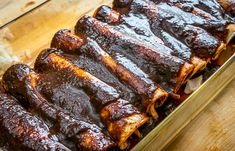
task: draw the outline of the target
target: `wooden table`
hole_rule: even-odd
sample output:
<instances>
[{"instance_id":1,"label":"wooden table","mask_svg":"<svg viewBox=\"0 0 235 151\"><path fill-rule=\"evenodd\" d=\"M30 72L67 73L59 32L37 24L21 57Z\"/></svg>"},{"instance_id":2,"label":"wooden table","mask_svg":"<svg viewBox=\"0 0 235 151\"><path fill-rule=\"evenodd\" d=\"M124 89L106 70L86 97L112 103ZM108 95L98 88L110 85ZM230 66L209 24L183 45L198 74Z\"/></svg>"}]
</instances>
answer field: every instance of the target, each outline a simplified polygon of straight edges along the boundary
<instances>
[{"instance_id":1,"label":"wooden table","mask_svg":"<svg viewBox=\"0 0 235 151\"><path fill-rule=\"evenodd\" d=\"M165 150L168 151L199 151L203 150L214 151L231 151L235 150L235 80L233 80L220 94L217 98L206 107L181 133ZM24 54L25 49L32 52L31 56L36 56L39 51L49 46L49 42L54 33L59 29L64 28L71 28L79 17L92 11L91 9L87 9L83 6L89 5L92 9L97 8L97 6L105 3L110 5L113 0L97 0L93 2L89 1L80 0L79 5L76 3L73 4L73 8L62 13L57 11L45 10L45 14L38 16L34 13L24 18L20 21L18 25L14 24L9 26L10 31L14 33L14 39L9 41L16 55ZM17 2L28 1L26 0L11 0L11 3L17 4ZM20 11L15 11L14 17L21 14ZM79 15L73 15L75 11L79 11ZM0 7L3 2L9 0L1 0ZM1 13L1 15L8 15L8 13ZM66 8L68 6L64 5L62 7ZM30 47L27 45L30 41ZM24 43L22 43L22 39L24 39ZM56 6L54 9L58 10ZM46 18L47 22L44 22ZM44 42L46 38L47 42ZM12 13L9 14L12 16ZM7 7L8 5L4 5ZM5 17L1 16L3 18Z\"/></svg>"},{"instance_id":2,"label":"wooden table","mask_svg":"<svg viewBox=\"0 0 235 151\"><path fill-rule=\"evenodd\" d=\"M46 1L47 0L1 0L0 3L0 26L1 26L15 19L25 13L40 5Z\"/></svg>"},{"instance_id":3,"label":"wooden table","mask_svg":"<svg viewBox=\"0 0 235 151\"><path fill-rule=\"evenodd\" d=\"M166 148L166 151L235 151L235 79L230 83L229 83L225 89L193 120L188 126L186 126L179 136ZM235 71L235 66L234 69Z\"/></svg>"}]
</instances>

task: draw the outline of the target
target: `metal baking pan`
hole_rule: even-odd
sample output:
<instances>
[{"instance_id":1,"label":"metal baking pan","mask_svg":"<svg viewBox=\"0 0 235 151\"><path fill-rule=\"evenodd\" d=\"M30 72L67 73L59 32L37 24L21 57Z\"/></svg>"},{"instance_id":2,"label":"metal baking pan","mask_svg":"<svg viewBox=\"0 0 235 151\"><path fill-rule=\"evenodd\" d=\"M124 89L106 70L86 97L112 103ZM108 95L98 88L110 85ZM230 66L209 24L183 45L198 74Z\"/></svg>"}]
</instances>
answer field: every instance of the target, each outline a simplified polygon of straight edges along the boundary
<instances>
[{"instance_id":1,"label":"metal baking pan","mask_svg":"<svg viewBox=\"0 0 235 151\"><path fill-rule=\"evenodd\" d=\"M235 53L230 59L225 62L217 71L192 94L168 116L157 126L140 142L131 150L146 150L151 151L149 150L155 151L164 149L170 142L174 140L174 139L186 125L202 111L225 87L230 82L235 78Z\"/></svg>"},{"instance_id":2,"label":"metal baking pan","mask_svg":"<svg viewBox=\"0 0 235 151\"><path fill-rule=\"evenodd\" d=\"M0 28L0 32L3 30L8 30L12 34L12 38L7 38L7 42L10 46L14 55L18 56L22 62L29 64L33 63L38 53L43 49L49 47L50 41L55 32L62 28L73 28L73 27L78 19L85 14L91 15L95 9L104 4L111 5L113 0L91 0L87 1L79 0L71 0L69 1L60 0L56 1L49 1L42 6L22 16L13 22L2 28ZM184 127L208 105L223 89L227 84L235 78L235 55L231 56L217 71L192 94L167 117L159 124L131 150L162 150L177 136Z\"/></svg>"}]
</instances>

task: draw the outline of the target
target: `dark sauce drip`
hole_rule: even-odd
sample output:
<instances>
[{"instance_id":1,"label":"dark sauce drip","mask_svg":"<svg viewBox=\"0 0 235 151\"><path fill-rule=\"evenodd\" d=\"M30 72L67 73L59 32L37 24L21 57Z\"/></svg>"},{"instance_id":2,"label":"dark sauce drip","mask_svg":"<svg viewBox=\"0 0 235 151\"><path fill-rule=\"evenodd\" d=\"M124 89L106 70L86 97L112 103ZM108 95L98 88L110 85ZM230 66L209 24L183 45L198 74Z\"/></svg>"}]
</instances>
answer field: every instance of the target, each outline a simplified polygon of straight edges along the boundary
<instances>
[{"instance_id":1,"label":"dark sauce drip","mask_svg":"<svg viewBox=\"0 0 235 151\"><path fill-rule=\"evenodd\" d=\"M114 75L108 71L108 70L105 66L100 63L99 63L93 58L89 55L89 56L85 54L76 56L74 55L64 54L64 56L68 59L74 64L88 72L104 82L113 87L119 92L121 98L122 98L128 101L136 106L139 106L140 102L137 100L140 100L139 96L135 94L135 92L131 90L131 88L123 83ZM81 48L81 51L87 51L86 48L87 50L86 46L85 46Z\"/></svg>"},{"instance_id":2,"label":"dark sauce drip","mask_svg":"<svg viewBox=\"0 0 235 151\"><path fill-rule=\"evenodd\" d=\"M62 82L61 78L57 78L62 76L57 73L50 72L52 73L43 74L41 75L42 79L41 80L43 81L40 86L41 88L41 92L46 98L48 100L52 103L57 105L64 109L66 111L72 116L78 119L83 120L87 122L94 123L100 127L104 128L104 126L101 121L98 114L96 113L94 108L93 107L90 103L90 97L81 89L77 89L79 88L75 87L67 82Z\"/></svg>"},{"instance_id":3,"label":"dark sauce drip","mask_svg":"<svg viewBox=\"0 0 235 151\"><path fill-rule=\"evenodd\" d=\"M122 24L118 25L115 25L115 28L120 31L140 40L151 45L156 49L163 52L164 53L174 56L176 56L186 61L189 61L192 54L191 53L189 48L173 37L162 29L154 27L151 31L151 27L152 28L149 21L144 15L140 14L131 14L131 13L127 15L129 16L125 16L121 19L123 20ZM168 46L170 48L168 48L164 46Z\"/></svg>"}]
</instances>

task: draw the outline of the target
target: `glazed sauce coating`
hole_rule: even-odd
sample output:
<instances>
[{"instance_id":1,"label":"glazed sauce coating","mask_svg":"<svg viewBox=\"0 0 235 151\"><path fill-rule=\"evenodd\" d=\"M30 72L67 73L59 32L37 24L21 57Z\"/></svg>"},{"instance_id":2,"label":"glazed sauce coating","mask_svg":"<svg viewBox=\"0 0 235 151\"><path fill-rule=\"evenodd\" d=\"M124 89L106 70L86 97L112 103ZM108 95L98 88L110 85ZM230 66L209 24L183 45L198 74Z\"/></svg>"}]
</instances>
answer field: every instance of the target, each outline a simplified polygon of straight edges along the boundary
<instances>
[{"instance_id":1,"label":"glazed sauce coating","mask_svg":"<svg viewBox=\"0 0 235 151\"><path fill-rule=\"evenodd\" d=\"M72 62L69 59L68 55L63 56L63 53L53 50L47 50L47 52L43 52L41 57L38 57L38 59L35 66L38 67L43 67L43 71L55 71L58 73L62 73L60 74L61 78L66 76L65 80L69 82L72 85L78 88L80 87L84 89L84 93L85 92L90 96L91 100L96 106L96 110L99 111L106 105L116 101L119 100L120 96L117 90L110 86L105 83L88 72L82 69L78 66L75 64L79 64L77 58L76 61ZM63 59L64 65L63 63L63 67L56 63L61 63ZM81 67L81 63L86 64L85 60L81 61L79 61ZM46 57L48 58L43 57L45 54L45 57L48 53L50 54ZM78 72L76 71L80 71L80 75L76 74ZM54 60L60 58L61 60L60 61ZM124 116L129 116L127 115L121 115ZM66 68L66 70L62 69Z\"/></svg>"},{"instance_id":2,"label":"glazed sauce coating","mask_svg":"<svg viewBox=\"0 0 235 151\"><path fill-rule=\"evenodd\" d=\"M164 101L168 94L163 90L149 78L147 74L146 74L133 63L125 57L120 55L116 57L111 57L108 53L101 49L97 43L93 39L87 38L86 42L81 48L77 48L71 49L71 47L67 47L67 43L74 43L74 40L66 40L68 36L72 37L69 39L80 39L80 37L71 34L71 32L67 30L62 30L57 32L53 38L51 46L60 49L64 49L64 53L74 54L74 52L77 52L77 58L73 58L77 63L85 65L89 64L94 61L98 64L102 64L121 81L124 82L132 88L142 99L148 111L151 105L155 107L156 101L158 105L162 105ZM81 56L87 57L85 61L80 60ZM85 69L90 71L89 67ZM107 79L103 78L106 83ZM70 45L76 45L75 43ZM95 72L94 75L98 75ZM81 65L78 66L81 68ZM91 65L91 69L93 69L92 67Z\"/></svg>"},{"instance_id":3,"label":"glazed sauce coating","mask_svg":"<svg viewBox=\"0 0 235 151\"><path fill-rule=\"evenodd\" d=\"M61 57L60 52L50 53L49 56L45 59L39 59L42 57L37 57L39 58L37 62L36 63L36 68L42 66L44 67L44 71L54 70L55 71L64 73L63 76L66 80L75 86L83 88L85 90L93 96L101 105L102 106L109 102L117 100L120 97L116 89L115 89L89 73L78 67L72 64L62 56Z\"/></svg>"},{"instance_id":4,"label":"glazed sauce coating","mask_svg":"<svg viewBox=\"0 0 235 151\"><path fill-rule=\"evenodd\" d=\"M112 13L111 8L107 6L101 6L97 11L95 17L97 19L114 26L115 29L122 32L123 33L127 33L127 34L153 46L157 49L162 47L162 45L164 45L172 49L163 48L163 52L173 56L176 56L186 61L189 61L192 56L192 52L191 51L188 47L161 28L157 26L156 27L152 26L150 21L145 15L137 13L131 12L130 11L128 15L124 14L119 14L119 18L118 16L119 21L113 22L109 20L113 20L109 14Z\"/></svg>"},{"instance_id":5,"label":"glazed sauce coating","mask_svg":"<svg viewBox=\"0 0 235 151\"><path fill-rule=\"evenodd\" d=\"M215 54L217 48L219 47L220 41L216 38L212 36L204 29L197 26L199 23L203 25L205 24L206 20L200 19L198 20L199 17L193 14L188 13L189 16L188 16L185 20L185 16L182 16L182 11L181 13L177 12L181 10L176 7L174 8L171 6L165 3L160 3L157 5L154 3L147 0L139 1L141 0L136 0L134 1L133 1L130 9L134 12L144 14L149 18L152 28L153 30L157 27L161 27L163 29L167 32L168 32L176 38L181 40L186 45L191 48L195 54L201 57L205 57L207 58L213 56L213 54ZM208 26L214 29L217 29L211 25L207 22ZM191 16L192 20L188 19L187 18L190 18ZM219 25L215 24L216 28ZM185 13L183 13L187 15L186 11Z\"/></svg>"},{"instance_id":6,"label":"glazed sauce coating","mask_svg":"<svg viewBox=\"0 0 235 151\"><path fill-rule=\"evenodd\" d=\"M76 30L77 34L81 34L81 32L86 32L82 34L89 35L93 39L95 39L97 43L113 57L119 54L125 56L138 66L141 69L146 73L148 73L151 78L162 86L160 83L163 81L169 81L172 79L176 78L178 73L182 66L185 62L180 59L155 50L153 48L139 42L139 41L125 35L115 30L111 27L96 20L86 16L79 20L76 26ZM162 73L166 76L161 76ZM160 79L164 77L164 80Z\"/></svg>"},{"instance_id":7,"label":"glazed sauce coating","mask_svg":"<svg viewBox=\"0 0 235 151\"><path fill-rule=\"evenodd\" d=\"M133 63L128 59L124 57L126 56L119 55L112 57L106 52L100 48L98 44L94 41L92 39L88 38L87 39L88 42L85 44L80 48L76 48L72 51L70 47L66 48L67 43L74 43L74 41L70 40L65 42L66 37L71 36L72 36L70 32L67 32L67 34L65 30L64 31L60 31L56 34L55 35L53 39L52 46L56 47L57 48L62 49L64 48L66 53L72 53L77 52L77 54L78 58L73 58L78 64L82 64L82 68L88 64L94 60L95 61L99 64L103 65L107 68L115 75L119 78L119 80L126 83L131 86L136 93L141 95L142 97L146 95L151 99L152 96L154 92L158 87L151 79L150 80L147 74L146 74ZM92 67L91 65L89 69L89 67L85 68L87 71L91 71ZM103 79L107 84L107 82L106 78L102 78L100 75L101 79ZM85 60L80 60L80 58L83 58L86 57ZM72 37L79 39L79 37L74 36ZM94 75L97 75L97 73L93 71ZM98 73L100 73L99 70L104 70L102 69L98 69ZM61 45L57 45L58 42ZM70 44L73 45L77 45L75 44Z\"/></svg>"},{"instance_id":8,"label":"glazed sauce coating","mask_svg":"<svg viewBox=\"0 0 235 151\"><path fill-rule=\"evenodd\" d=\"M108 70L102 63L97 62L97 60L101 59L99 55L97 56L96 54L92 53L94 47L98 49L100 49L98 45L92 45L85 40L72 34L70 30L64 29L59 31L55 34L51 43L51 47L54 48L61 49L61 50L66 53L60 54L67 59L73 64L97 77L99 79L112 86L120 92L121 92L121 96L130 101L132 97L136 97L133 91L131 90L120 81L111 73ZM81 44L79 44L79 41L85 41ZM74 46L76 47L71 47Z\"/></svg>"},{"instance_id":9,"label":"glazed sauce coating","mask_svg":"<svg viewBox=\"0 0 235 151\"><path fill-rule=\"evenodd\" d=\"M59 106L69 113L72 116L78 119L83 120L90 123L94 123L100 127L104 129L104 125L102 124L98 115L93 107L90 102L90 97L81 89L79 89L68 83L62 81L65 81L62 79L60 74L52 72L47 72L49 73L44 73L40 75L41 78L38 87L42 87L40 89L40 93L50 102Z\"/></svg>"},{"instance_id":10,"label":"glazed sauce coating","mask_svg":"<svg viewBox=\"0 0 235 151\"><path fill-rule=\"evenodd\" d=\"M63 54L63 56L69 60L74 64L80 68L83 69L88 72L95 76L99 79L103 81L109 85L113 87L119 92L120 96L121 97L129 101L135 103L132 101L137 100L138 100L138 96L136 94L129 86L125 85L119 80L111 73L109 71L105 66L100 63L98 63L96 59L93 57L89 55L83 54L76 56L67 54ZM87 51L87 45L83 47L82 46L81 50Z\"/></svg>"},{"instance_id":11,"label":"glazed sauce coating","mask_svg":"<svg viewBox=\"0 0 235 151\"><path fill-rule=\"evenodd\" d=\"M25 100L24 104L29 103L32 108L43 117L44 120L48 120L54 122L54 126L58 125L58 132L62 132L66 136L74 141L79 149L88 150L106 150L115 146L115 143L111 139L111 138L102 133L100 128L94 124L91 124L77 119L72 117L59 107L53 104L51 104L41 95L37 89L37 84L40 79L39 75L37 74L31 69L26 65L20 64L13 66L7 70L3 77L4 85L7 91L14 92L13 94L17 99L22 97L26 99L22 100L21 98L21 102ZM93 142L92 146L89 144L83 143L93 138ZM80 137L85 137L85 139L77 139ZM104 144L101 144L100 141L105 142ZM13 83L17 83L17 85L11 84ZM8 79L9 75L12 77Z\"/></svg>"},{"instance_id":12,"label":"glazed sauce coating","mask_svg":"<svg viewBox=\"0 0 235 151\"><path fill-rule=\"evenodd\" d=\"M32 150L37 150L41 151L52 150L69 151L70 150L63 145L58 142L58 138L50 133L49 130L48 126L42 121L28 112L21 106L18 104L16 100L12 98L1 92L0 93L0 117L1 127L2 127L8 132L7 136L8 135L14 138L19 144L20 142L22 146L17 146L23 149Z\"/></svg>"},{"instance_id":13,"label":"glazed sauce coating","mask_svg":"<svg viewBox=\"0 0 235 151\"><path fill-rule=\"evenodd\" d=\"M49 72L47 71L59 72L66 81L74 86L79 88L83 88L86 93L90 96L91 100L93 106L95 106L97 112L99 113L102 120L106 125L109 132L117 143L119 147L124 149L129 146L127 140L131 134L132 135L139 127L145 123L148 119L145 114L139 112L139 110L127 101L128 103L121 106L115 106L119 108L117 108L118 114L117 113L114 119L112 114L111 116L112 110L108 106L116 103L121 102L120 96L117 90L110 86L105 83L93 75L83 69L82 69L74 64L67 58L62 55L63 53L59 50L53 49L49 49L42 52L37 59L35 66L36 70L40 68L40 72ZM124 108L128 112L123 112Z\"/></svg>"}]
</instances>

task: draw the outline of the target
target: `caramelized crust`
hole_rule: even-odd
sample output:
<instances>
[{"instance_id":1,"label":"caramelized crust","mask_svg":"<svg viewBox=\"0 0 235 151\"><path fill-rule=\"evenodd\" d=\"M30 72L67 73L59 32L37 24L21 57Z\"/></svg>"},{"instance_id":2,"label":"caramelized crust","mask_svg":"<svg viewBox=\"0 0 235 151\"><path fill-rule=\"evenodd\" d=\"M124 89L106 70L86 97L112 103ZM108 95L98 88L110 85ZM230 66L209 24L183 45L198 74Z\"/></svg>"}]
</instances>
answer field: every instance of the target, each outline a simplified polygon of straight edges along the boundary
<instances>
[{"instance_id":1,"label":"caramelized crust","mask_svg":"<svg viewBox=\"0 0 235 151\"><path fill-rule=\"evenodd\" d=\"M1 127L4 129L1 129L1 133L5 134L5 138L8 138L14 146L9 146L9 148L13 148L17 149L21 148L27 150L36 150L41 151L52 150L65 151L69 151L69 149L60 143L56 137L49 132L49 129L45 123L41 120L35 116L28 112L14 99L6 94L2 92L0 92L0 119Z\"/></svg>"},{"instance_id":2,"label":"caramelized crust","mask_svg":"<svg viewBox=\"0 0 235 151\"><path fill-rule=\"evenodd\" d=\"M104 134L98 126L75 119L66 113L59 107L49 103L39 92L37 89L38 83L40 80L40 76L31 69L26 65L20 64L13 66L7 70L3 77L4 86L6 90L17 98L24 104L28 104L39 114L41 114L44 120L48 120L52 121L54 125L59 125L59 132L61 132L76 143L78 148L82 150L106 150L115 146L115 143L109 137ZM90 139L94 141L92 145L87 145L86 141ZM84 140L79 138L85 138ZM100 143L103 142L103 144Z\"/></svg>"},{"instance_id":3,"label":"caramelized crust","mask_svg":"<svg viewBox=\"0 0 235 151\"><path fill-rule=\"evenodd\" d=\"M73 64L60 54L62 53L54 49L49 49L41 53L37 59L35 66L36 69L40 66L41 72L51 71L64 73L65 77L65 80L71 81L72 79L72 84L77 87L84 88L88 94L89 94L95 98L90 101L95 105L98 112L100 112L101 118L107 127L113 126L117 126L121 123L123 124L119 128L119 133L115 133L113 129L111 132L109 128L108 130L109 132L117 143L121 149L125 149L128 145L128 139L134 132L138 130L138 128L148 121L148 119L145 114L142 113L130 103L127 103L126 108L123 104L117 107L117 113L113 113L107 109L107 105L112 105L121 102L125 101L121 99L116 89L108 85L102 81L84 70ZM103 113L103 109L112 113L113 114L109 114L110 117L101 116L106 114ZM128 132L129 135L124 135ZM132 116L139 118L132 118ZM125 108L126 112L123 112ZM130 117L132 120L128 120ZM112 118L112 121L108 120ZM125 121L124 123L121 121ZM112 117L117 116L114 118Z\"/></svg>"},{"instance_id":4,"label":"caramelized crust","mask_svg":"<svg viewBox=\"0 0 235 151\"><path fill-rule=\"evenodd\" d=\"M125 15L117 17L115 18L119 18L119 21L112 22L112 16L116 16L111 14L116 12L113 12L109 6L101 6L96 12L96 13L95 17L99 20L106 23L113 24L115 23L115 27L120 25L120 28L125 28L126 26L131 27L133 27L130 29L134 30L138 36L140 35L138 31L144 29L145 32L144 35L150 37L148 38L154 37L152 38L156 41L149 43L156 47L156 49L159 48L159 44L163 44L172 49L165 49L164 52L170 55L178 57L186 61L191 63L194 67L194 69L190 76L189 75L187 79L186 77L184 82L185 82L192 76L198 72L203 70L206 66L207 62L202 59L198 58L200 57L193 56L192 50L184 44L166 32L161 28L155 28L149 29L152 27L149 27L145 22L143 26L140 25L140 22L134 23L133 24L133 20L136 20L136 15L135 17L131 16L125 16ZM125 31L123 32L128 32L129 29L130 30L128 27L128 30L123 30ZM221 51L217 51L218 53L216 54L220 54ZM143 18L139 21L143 22ZM155 40L155 39L159 38L159 40Z\"/></svg>"},{"instance_id":5,"label":"caramelized crust","mask_svg":"<svg viewBox=\"0 0 235 151\"><path fill-rule=\"evenodd\" d=\"M154 82L150 79L149 78L147 74L146 74L133 63L131 61L124 57L113 58L106 52L101 49L92 39L87 39L88 43L84 44L84 45L87 49L79 50L79 47L72 49L68 47L66 48L66 44L71 43L70 45L77 45L75 44L71 44L75 42L73 41L65 41L66 37L71 36L73 36L69 39L81 39L77 36L73 35L69 32L65 30L64 31L60 31L56 33L53 39L57 39L57 41L53 40L52 46L58 48L56 49L61 49L68 53L72 53L77 52L78 55L83 53L94 58L100 63L104 64L112 73L116 75L119 79L132 87L134 91L142 97L144 101L149 100L150 101L145 102L148 109L152 105L154 109L157 103L159 107L161 105L162 105L166 99L168 94L163 90ZM61 38L57 38L58 34L60 34L59 37ZM55 44L60 43L61 45L57 45ZM64 42L67 43L65 44L63 45L63 41ZM156 115L156 113L153 114Z\"/></svg>"},{"instance_id":6,"label":"caramelized crust","mask_svg":"<svg viewBox=\"0 0 235 151\"><path fill-rule=\"evenodd\" d=\"M135 39L116 30L110 26L103 23L91 17L85 16L79 20L75 28L77 34L85 34L89 36L93 39L105 50L113 57L115 57L119 54L125 56L137 65L141 69L146 73L149 73L150 78L154 79L155 82L160 84L164 88L165 88L169 91L177 92L176 85L179 85L181 83L178 78L179 70L184 67L185 61L177 57L166 54L164 49L170 49L162 45L161 49L157 50L151 46L140 42L140 41ZM190 70L193 71L193 65ZM110 40L104 40L108 38ZM102 39L102 41L99 40Z\"/></svg>"}]
</instances>

